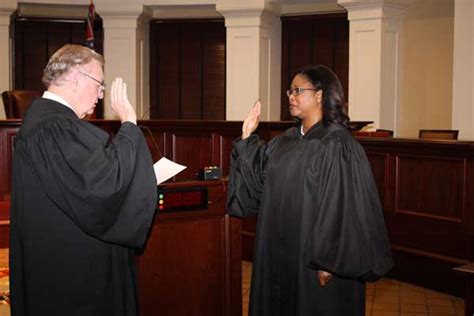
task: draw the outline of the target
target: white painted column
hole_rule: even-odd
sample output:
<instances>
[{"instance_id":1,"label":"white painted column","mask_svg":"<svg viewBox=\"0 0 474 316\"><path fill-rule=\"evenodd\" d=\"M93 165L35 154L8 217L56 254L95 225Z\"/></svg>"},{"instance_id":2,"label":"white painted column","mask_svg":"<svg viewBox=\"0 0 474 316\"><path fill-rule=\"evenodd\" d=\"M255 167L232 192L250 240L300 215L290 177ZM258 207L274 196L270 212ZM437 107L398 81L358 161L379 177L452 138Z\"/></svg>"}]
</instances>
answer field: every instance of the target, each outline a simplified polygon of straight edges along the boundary
<instances>
[{"instance_id":1,"label":"white painted column","mask_svg":"<svg viewBox=\"0 0 474 316\"><path fill-rule=\"evenodd\" d=\"M338 0L338 3L347 9L350 26L349 73L349 115L352 121L363 121L367 120L374 121L374 128L382 128L396 131L400 90L400 62L402 21L411 0Z\"/></svg>"},{"instance_id":2,"label":"white painted column","mask_svg":"<svg viewBox=\"0 0 474 316\"><path fill-rule=\"evenodd\" d=\"M127 90L130 101L135 106L138 118L149 118L149 30L148 21L150 16L141 4L134 1L95 0L96 12L103 18L104 35L105 80L109 86L115 77L122 77L127 84ZM117 118L110 107L109 87L105 100L104 118L111 119Z\"/></svg>"},{"instance_id":3,"label":"white painted column","mask_svg":"<svg viewBox=\"0 0 474 316\"><path fill-rule=\"evenodd\" d=\"M460 130L459 139L469 140L474 141L474 44L474 2L471 0L455 0L454 27L453 84L452 129L456 129Z\"/></svg>"},{"instance_id":4,"label":"white painted column","mask_svg":"<svg viewBox=\"0 0 474 316\"><path fill-rule=\"evenodd\" d=\"M17 0L2 0L0 3L0 93L6 90L10 90L12 86L12 69L11 46L9 26L10 26L10 17L13 12L17 9ZM0 97L0 119L6 119L5 114L3 102Z\"/></svg>"},{"instance_id":5,"label":"white painted column","mask_svg":"<svg viewBox=\"0 0 474 316\"><path fill-rule=\"evenodd\" d=\"M251 107L257 99L261 100L263 105L261 117L261 121L280 121L281 66L281 21L277 14L263 3L256 3L252 1L219 1L216 6L217 10L225 17L226 33L226 120L243 120Z\"/></svg>"}]
</instances>

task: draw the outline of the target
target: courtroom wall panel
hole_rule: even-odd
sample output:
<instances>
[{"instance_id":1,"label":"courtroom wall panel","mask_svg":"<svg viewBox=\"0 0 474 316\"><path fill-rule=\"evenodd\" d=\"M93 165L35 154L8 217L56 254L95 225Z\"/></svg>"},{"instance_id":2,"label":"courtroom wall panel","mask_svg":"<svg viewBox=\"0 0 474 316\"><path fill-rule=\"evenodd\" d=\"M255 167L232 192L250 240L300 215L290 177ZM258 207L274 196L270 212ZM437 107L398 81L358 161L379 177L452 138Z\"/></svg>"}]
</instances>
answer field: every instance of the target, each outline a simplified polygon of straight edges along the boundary
<instances>
[{"instance_id":1,"label":"courtroom wall panel","mask_svg":"<svg viewBox=\"0 0 474 316\"><path fill-rule=\"evenodd\" d=\"M395 259L396 265L390 276L404 281L461 296L463 292L463 280L457 277L451 269L474 260L474 242L472 226L473 221L474 181L474 163L474 144L470 142L448 141L423 141L403 139L394 139L390 140L361 138L359 140L367 152L384 208L384 214ZM373 158L386 156L383 160ZM381 177L383 168L386 176Z\"/></svg>"},{"instance_id":2,"label":"courtroom wall panel","mask_svg":"<svg viewBox=\"0 0 474 316\"><path fill-rule=\"evenodd\" d=\"M385 191L388 189L389 179L389 170L390 156L384 153L373 153L375 154L368 153L367 157L372 168L373 175L376 183L377 188L380 198L381 204L384 209L387 208L389 201L386 200L388 192Z\"/></svg>"},{"instance_id":3,"label":"courtroom wall panel","mask_svg":"<svg viewBox=\"0 0 474 316\"><path fill-rule=\"evenodd\" d=\"M154 20L150 22L150 117L154 119L174 119L221 120L225 119L225 52L226 32L223 19L201 19L199 20Z\"/></svg>"},{"instance_id":4,"label":"courtroom wall panel","mask_svg":"<svg viewBox=\"0 0 474 316\"><path fill-rule=\"evenodd\" d=\"M289 120L291 118L288 112L288 99L285 92L291 84L291 77L294 72L305 65L312 64L321 64L329 67L337 74L341 82L347 102L348 92L349 50L349 23L347 19L347 14L341 14L329 14L293 17L282 17L282 67L281 120Z\"/></svg>"},{"instance_id":5,"label":"courtroom wall panel","mask_svg":"<svg viewBox=\"0 0 474 316\"><path fill-rule=\"evenodd\" d=\"M86 40L86 20L33 18L23 17L18 17L13 21L12 34L14 46L13 47L14 89L45 90L41 81L43 70L46 65L49 58L57 49L66 44L73 44L84 45ZM101 19L97 19L95 23L95 48L99 53L103 53L102 27L102 23Z\"/></svg>"},{"instance_id":6,"label":"courtroom wall panel","mask_svg":"<svg viewBox=\"0 0 474 316\"><path fill-rule=\"evenodd\" d=\"M11 55L13 59L13 88L18 89L37 90L42 91L46 89L41 81L44 69L51 55L58 49L66 44L73 44L84 45L86 41L86 19L54 18L46 18L15 16L13 20L11 31L13 40L13 51ZM103 33L102 20L97 16L94 24L95 50L100 53L103 54ZM95 117L99 118L103 117L103 104L101 100L96 108Z\"/></svg>"}]
</instances>

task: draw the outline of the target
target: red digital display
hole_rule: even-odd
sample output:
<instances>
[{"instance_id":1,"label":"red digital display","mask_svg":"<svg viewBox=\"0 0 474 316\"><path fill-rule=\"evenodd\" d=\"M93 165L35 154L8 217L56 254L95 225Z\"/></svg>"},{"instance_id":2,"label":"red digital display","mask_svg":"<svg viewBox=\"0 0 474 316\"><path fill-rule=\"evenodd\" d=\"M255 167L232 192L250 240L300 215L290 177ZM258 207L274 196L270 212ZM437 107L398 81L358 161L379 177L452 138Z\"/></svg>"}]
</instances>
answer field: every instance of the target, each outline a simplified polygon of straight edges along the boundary
<instances>
[{"instance_id":1,"label":"red digital display","mask_svg":"<svg viewBox=\"0 0 474 316\"><path fill-rule=\"evenodd\" d=\"M184 189L158 189L158 202L159 210L163 212L170 211L179 211L202 210L206 210L208 202L207 199L207 188L188 188Z\"/></svg>"}]
</instances>

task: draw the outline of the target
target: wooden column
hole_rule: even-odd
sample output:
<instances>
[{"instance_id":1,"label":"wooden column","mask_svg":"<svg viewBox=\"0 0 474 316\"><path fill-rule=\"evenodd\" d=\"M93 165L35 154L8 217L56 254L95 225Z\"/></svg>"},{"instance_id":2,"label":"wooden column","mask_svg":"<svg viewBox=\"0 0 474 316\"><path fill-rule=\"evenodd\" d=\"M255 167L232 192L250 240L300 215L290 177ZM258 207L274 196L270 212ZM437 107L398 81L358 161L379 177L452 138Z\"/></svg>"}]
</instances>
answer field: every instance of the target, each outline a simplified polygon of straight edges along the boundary
<instances>
[{"instance_id":1,"label":"wooden column","mask_svg":"<svg viewBox=\"0 0 474 316\"><path fill-rule=\"evenodd\" d=\"M6 90L11 90L11 62L10 53L11 49L10 32L10 17L12 13L16 10L17 6L17 0L2 0L0 3L0 93ZM5 115L3 103L0 98L0 119L4 119Z\"/></svg>"},{"instance_id":2,"label":"wooden column","mask_svg":"<svg viewBox=\"0 0 474 316\"><path fill-rule=\"evenodd\" d=\"M396 131L397 123L397 115L399 99L400 51L401 23L411 0L338 0L338 3L347 9L350 24L349 73L349 115L352 120L369 120L375 122L375 127L387 129Z\"/></svg>"}]
</instances>

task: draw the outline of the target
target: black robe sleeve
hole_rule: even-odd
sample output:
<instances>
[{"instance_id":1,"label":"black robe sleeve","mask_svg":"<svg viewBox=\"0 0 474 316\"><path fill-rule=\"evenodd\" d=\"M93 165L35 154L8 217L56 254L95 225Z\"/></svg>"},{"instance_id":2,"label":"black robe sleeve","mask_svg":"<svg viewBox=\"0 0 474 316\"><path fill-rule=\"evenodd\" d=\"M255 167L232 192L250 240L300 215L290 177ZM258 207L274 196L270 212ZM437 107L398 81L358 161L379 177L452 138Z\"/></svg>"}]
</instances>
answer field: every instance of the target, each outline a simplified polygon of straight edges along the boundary
<instances>
[{"instance_id":1,"label":"black robe sleeve","mask_svg":"<svg viewBox=\"0 0 474 316\"><path fill-rule=\"evenodd\" d=\"M153 169L151 157L142 133L136 125L128 122L123 123L117 134L109 144L106 132L86 122L69 118L60 118L49 121L35 131L34 139L28 143L30 156L29 162L41 182L48 197L85 233L104 241L131 247L141 247L144 242L156 208L156 180Z\"/></svg>"},{"instance_id":2,"label":"black robe sleeve","mask_svg":"<svg viewBox=\"0 0 474 316\"><path fill-rule=\"evenodd\" d=\"M265 169L266 163L274 148L277 140L277 137L268 144L260 140L257 135L253 134L244 140L240 138L234 141L231 159L229 175L227 204L229 214L238 217L245 217L257 213L260 207L260 202L262 194L265 177Z\"/></svg>"},{"instance_id":3,"label":"black robe sleeve","mask_svg":"<svg viewBox=\"0 0 474 316\"><path fill-rule=\"evenodd\" d=\"M317 205L313 205L318 211L311 226L306 247L306 266L331 272L342 277L353 278L371 281L385 274L392 268L393 264L389 242L385 226L382 209L370 166L363 148L349 135L329 140L321 146L321 151L313 165L314 183L312 187L317 188L316 197Z\"/></svg>"}]
</instances>

